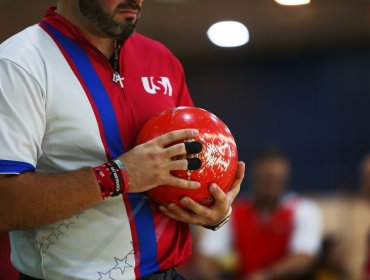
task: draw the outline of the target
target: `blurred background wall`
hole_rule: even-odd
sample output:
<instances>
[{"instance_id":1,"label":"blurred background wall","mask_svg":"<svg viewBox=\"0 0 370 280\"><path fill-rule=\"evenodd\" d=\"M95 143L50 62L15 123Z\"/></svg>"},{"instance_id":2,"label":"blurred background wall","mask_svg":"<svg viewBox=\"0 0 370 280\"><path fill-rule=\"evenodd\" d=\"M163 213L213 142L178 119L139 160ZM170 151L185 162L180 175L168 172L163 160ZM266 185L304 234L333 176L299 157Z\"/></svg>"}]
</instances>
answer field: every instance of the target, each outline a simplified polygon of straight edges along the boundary
<instances>
[{"instance_id":1,"label":"blurred background wall","mask_svg":"<svg viewBox=\"0 0 370 280\"><path fill-rule=\"evenodd\" d=\"M236 137L240 152L240 158L248 162L254 151L264 147L279 147L288 153L293 160L294 172L291 185L294 190L309 192L332 192L340 189L354 190L357 165L364 153L368 151L370 143L370 85L369 81L370 65L370 52L365 50L349 49L330 52L319 52L255 57L238 60L219 61L206 63L200 61L189 63L185 62L190 88L197 104L219 115L230 127Z\"/></svg>"}]
</instances>

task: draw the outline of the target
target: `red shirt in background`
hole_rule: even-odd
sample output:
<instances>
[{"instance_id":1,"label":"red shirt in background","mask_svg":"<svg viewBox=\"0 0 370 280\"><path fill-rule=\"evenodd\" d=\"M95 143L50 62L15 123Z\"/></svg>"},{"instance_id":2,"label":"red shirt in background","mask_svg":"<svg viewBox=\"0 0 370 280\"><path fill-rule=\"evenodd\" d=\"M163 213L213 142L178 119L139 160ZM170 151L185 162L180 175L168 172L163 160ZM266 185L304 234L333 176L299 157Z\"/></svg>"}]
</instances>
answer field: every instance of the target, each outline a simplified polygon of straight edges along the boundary
<instances>
[{"instance_id":1,"label":"red shirt in background","mask_svg":"<svg viewBox=\"0 0 370 280\"><path fill-rule=\"evenodd\" d=\"M233 213L232 225L233 227L235 247L238 249L240 260L241 275L249 275L269 266L286 256L289 252L289 245L294 227L294 207L281 207L268 216L264 218L254 204L247 200L235 205Z\"/></svg>"}]
</instances>

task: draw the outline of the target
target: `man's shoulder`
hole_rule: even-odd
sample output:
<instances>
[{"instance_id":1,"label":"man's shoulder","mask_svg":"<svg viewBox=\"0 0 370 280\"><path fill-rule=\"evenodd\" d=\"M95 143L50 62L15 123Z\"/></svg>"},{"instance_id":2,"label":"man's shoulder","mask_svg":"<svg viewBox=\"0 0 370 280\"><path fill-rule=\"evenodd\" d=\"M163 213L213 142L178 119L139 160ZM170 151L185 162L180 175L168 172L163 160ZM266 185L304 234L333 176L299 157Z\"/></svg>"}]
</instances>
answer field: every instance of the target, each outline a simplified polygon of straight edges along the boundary
<instances>
[{"instance_id":1,"label":"man's shoulder","mask_svg":"<svg viewBox=\"0 0 370 280\"><path fill-rule=\"evenodd\" d=\"M43 72L45 68L45 56L48 51L48 47L50 44L46 41L48 40L47 35L38 25L33 25L14 35L5 41L0 45L0 60L4 62L12 63L12 64L22 68L24 70L29 73L33 73L33 75L37 73Z\"/></svg>"},{"instance_id":2,"label":"man's shoulder","mask_svg":"<svg viewBox=\"0 0 370 280\"><path fill-rule=\"evenodd\" d=\"M282 208L285 209L291 210L297 217L315 216L320 215L321 211L319 205L312 198L304 196L293 194L288 194L283 197L282 202Z\"/></svg>"},{"instance_id":3,"label":"man's shoulder","mask_svg":"<svg viewBox=\"0 0 370 280\"><path fill-rule=\"evenodd\" d=\"M159 55L163 57L165 56L171 59L178 60L175 56L165 45L160 42L143 35L137 32L135 32L131 38L129 40L129 44L131 44L137 51L144 52L147 54L154 54L157 56Z\"/></svg>"},{"instance_id":4,"label":"man's shoulder","mask_svg":"<svg viewBox=\"0 0 370 280\"><path fill-rule=\"evenodd\" d=\"M18 57L21 55L25 55L26 57L30 57L30 51L35 48L38 43L42 30L38 25L34 25L27 28L12 36L0 44L0 58L9 59L13 57ZM40 44L39 47L43 47Z\"/></svg>"},{"instance_id":5,"label":"man's shoulder","mask_svg":"<svg viewBox=\"0 0 370 280\"><path fill-rule=\"evenodd\" d=\"M33 25L14 35L1 44L0 45L0 63L1 67L7 67L8 74L11 76L15 75L28 76L35 80L40 85L44 86L47 78L47 64L49 59L47 57L51 50L50 45L51 47L50 41L48 42L47 34L37 25Z\"/></svg>"}]
</instances>

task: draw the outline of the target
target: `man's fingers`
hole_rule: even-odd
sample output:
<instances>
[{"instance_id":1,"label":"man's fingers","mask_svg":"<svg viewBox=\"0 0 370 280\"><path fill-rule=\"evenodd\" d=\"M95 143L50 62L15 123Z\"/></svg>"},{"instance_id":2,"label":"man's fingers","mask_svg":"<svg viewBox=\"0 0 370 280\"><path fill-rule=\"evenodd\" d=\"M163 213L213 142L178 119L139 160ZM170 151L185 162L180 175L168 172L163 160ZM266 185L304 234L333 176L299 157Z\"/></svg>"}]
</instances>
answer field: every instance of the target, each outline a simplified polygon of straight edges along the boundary
<instances>
[{"instance_id":1,"label":"man's fingers","mask_svg":"<svg viewBox=\"0 0 370 280\"><path fill-rule=\"evenodd\" d=\"M244 178L245 174L245 163L241 161L239 162L238 163L237 170L235 178L235 180L237 180L239 184L241 183Z\"/></svg>"},{"instance_id":2,"label":"man's fingers","mask_svg":"<svg viewBox=\"0 0 370 280\"><path fill-rule=\"evenodd\" d=\"M174 160L169 162L168 169L172 171L180 170L184 171L188 170L188 163L187 159L183 159L179 160Z\"/></svg>"},{"instance_id":3,"label":"man's fingers","mask_svg":"<svg viewBox=\"0 0 370 280\"><path fill-rule=\"evenodd\" d=\"M176 187L187 189L198 189L201 185L199 182L182 179L171 175L167 175L169 176L165 178L165 180L164 184L171 186Z\"/></svg>"},{"instance_id":4,"label":"man's fingers","mask_svg":"<svg viewBox=\"0 0 370 280\"><path fill-rule=\"evenodd\" d=\"M159 210L167 216L173 219L177 219L177 218L174 213L171 212L168 208L163 205L159 205Z\"/></svg>"},{"instance_id":5,"label":"man's fingers","mask_svg":"<svg viewBox=\"0 0 370 280\"><path fill-rule=\"evenodd\" d=\"M181 208L174 203L171 203L167 205L167 207L171 214L172 215L176 218L175 219L179 220L183 222L195 224L202 224L202 217L200 216L195 215L195 214L190 212L186 210Z\"/></svg>"},{"instance_id":6,"label":"man's fingers","mask_svg":"<svg viewBox=\"0 0 370 280\"><path fill-rule=\"evenodd\" d=\"M208 207L200 205L199 203L188 197L185 197L181 199L181 203L188 209L192 211L196 214L203 217L207 218L211 217L212 213L212 212Z\"/></svg>"},{"instance_id":7,"label":"man's fingers","mask_svg":"<svg viewBox=\"0 0 370 280\"><path fill-rule=\"evenodd\" d=\"M239 162L238 165L236 174L235 179L227 194L227 197L230 202L231 203L232 203L239 192L240 190L240 186L244 178L245 169L245 165L244 162Z\"/></svg>"},{"instance_id":8,"label":"man's fingers","mask_svg":"<svg viewBox=\"0 0 370 280\"><path fill-rule=\"evenodd\" d=\"M164 152L166 157L168 158L172 158L178 156L182 156L187 154L187 149L186 151L185 143L180 143L167 147Z\"/></svg>"},{"instance_id":9,"label":"man's fingers","mask_svg":"<svg viewBox=\"0 0 370 280\"><path fill-rule=\"evenodd\" d=\"M201 152L202 150L202 144L198 141L194 141L190 142L186 142L185 145L186 153L189 154L197 154Z\"/></svg>"},{"instance_id":10,"label":"man's fingers","mask_svg":"<svg viewBox=\"0 0 370 280\"><path fill-rule=\"evenodd\" d=\"M212 194L214 197L217 204L225 204L227 201L227 197L223 190L218 186L215 184L211 184L210 188L209 189Z\"/></svg>"},{"instance_id":11,"label":"man's fingers","mask_svg":"<svg viewBox=\"0 0 370 280\"><path fill-rule=\"evenodd\" d=\"M196 141L191 141L193 142L188 142L176 144L169 147L165 149L165 156L169 158L171 158L188 154L197 154L201 152L202 150L202 145L200 142Z\"/></svg>"},{"instance_id":12,"label":"man's fingers","mask_svg":"<svg viewBox=\"0 0 370 280\"><path fill-rule=\"evenodd\" d=\"M156 138L157 143L161 146L164 147L174 143L178 141L185 140L189 140L194 138L198 136L200 132L196 129L184 129L182 130L178 130L170 132Z\"/></svg>"},{"instance_id":13,"label":"man's fingers","mask_svg":"<svg viewBox=\"0 0 370 280\"><path fill-rule=\"evenodd\" d=\"M173 171L180 170L184 171L189 170L198 170L202 165L202 163L200 159L198 158L185 158L187 159L176 160L170 161L168 166L169 170Z\"/></svg>"}]
</instances>

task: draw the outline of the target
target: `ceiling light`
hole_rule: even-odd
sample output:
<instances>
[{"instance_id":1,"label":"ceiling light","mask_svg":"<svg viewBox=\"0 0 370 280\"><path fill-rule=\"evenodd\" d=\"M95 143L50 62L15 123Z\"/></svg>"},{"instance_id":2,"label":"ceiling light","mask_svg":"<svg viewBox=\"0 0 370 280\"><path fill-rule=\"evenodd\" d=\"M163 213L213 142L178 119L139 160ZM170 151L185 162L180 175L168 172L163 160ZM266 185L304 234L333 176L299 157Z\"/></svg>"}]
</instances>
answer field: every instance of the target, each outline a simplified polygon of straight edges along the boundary
<instances>
[{"instance_id":1,"label":"ceiling light","mask_svg":"<svg viewBox=\"0 0 370 280\"><path fill-rule=\"evenodd\" d=\"M282 5L294 6L295 5L305 5L310 3L312 1L310 0L274 0L278 3Z\"/></svg>"},{"instance_id":2,"label":"ceiling light","mask_svg":"<svg viewBox=\"0 0 370 280\"><path fill-rule=\"evenodd\" d=\"M208 29L207 34L211 42L218 46L223 47L236 47L244 45L249 42L249 32L246 26L239 22L233 21L222 21L214 24Z\"/></svg>"}]
</instances>

